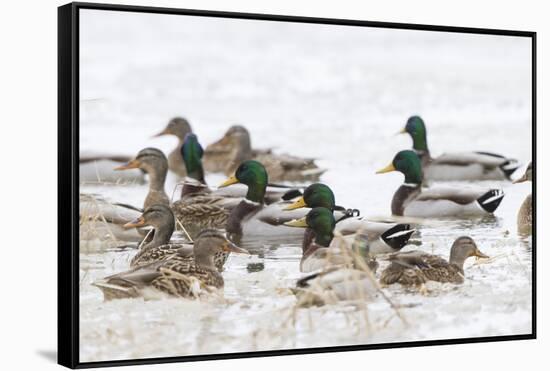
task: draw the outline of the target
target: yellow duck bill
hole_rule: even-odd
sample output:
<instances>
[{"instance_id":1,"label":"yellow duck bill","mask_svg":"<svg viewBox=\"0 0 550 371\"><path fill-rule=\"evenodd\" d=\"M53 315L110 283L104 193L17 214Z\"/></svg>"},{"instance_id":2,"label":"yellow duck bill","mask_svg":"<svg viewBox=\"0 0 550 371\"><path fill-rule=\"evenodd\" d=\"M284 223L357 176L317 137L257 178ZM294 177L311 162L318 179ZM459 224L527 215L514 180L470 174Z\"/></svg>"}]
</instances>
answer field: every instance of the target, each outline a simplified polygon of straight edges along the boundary
<instances>
[{"instance_id":1,"label":"yellow duck bill","mask_svg":"<svg viewBox=\"0 0 550 371\"><path fill-rule=\"evenodd\" d=\"M135 160L132 160L127 163L114 168L114 170L118 171L123 170L139 168L140 164L140 163L137 159L133 159Z\"/></svg>"},{"instance_id":2,"label":"yellow duck bill","mask_svg":"<svg viewBox=\"0 0 550 371\"><path fill-rule=\"evenodd\" d=\"M392 163L387 166L377 171L376 170L376 174L381 174L391 172L396 170L395 166Z\"/></svg>"},{"instance_id":3,"label":"yellow duck bill","mask_svg":"<svg viewBox=\"0 0 550 371\"><path fill-rule=\"evenodd\" d=\"M220 185L219 186L218 188L221 188L226 187L233 184L239 183L239 180L234 176L232 176L229 178Z\"/></svg>"},{"instance_id":4,"label":"yellow duck bill","mask_svg":"<svg viewBox=\"0 0 550 371\"><path fill-rule=\"evenodd\" d=\"M303 196L302 196L294 202L283 209L284 210L292 210L307 207Z\"/></svg>"},{"instance_id":5,"label":"yellow duck bill","mask_svg":"<svg viewBox=\"0 0 550 371\"><path fill-rule=\"evenodd\" d=\"M307 228L308 226L306 221L306 217L302 217L304 218L296 219L283 223L287 226L294 227Z\"/></svg>"}]
</instances>

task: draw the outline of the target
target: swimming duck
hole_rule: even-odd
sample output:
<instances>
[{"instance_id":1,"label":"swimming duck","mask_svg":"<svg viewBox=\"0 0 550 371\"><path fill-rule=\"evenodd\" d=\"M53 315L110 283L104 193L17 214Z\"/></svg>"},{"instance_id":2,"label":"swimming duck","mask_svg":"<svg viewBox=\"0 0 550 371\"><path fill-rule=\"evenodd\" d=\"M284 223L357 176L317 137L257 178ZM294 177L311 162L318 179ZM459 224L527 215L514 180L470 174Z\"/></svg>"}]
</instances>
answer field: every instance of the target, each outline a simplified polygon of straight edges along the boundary
<instances>
[{"instance_id":1,"label":"swimming duck","mask_svg":"<svg viewBox=\"0 0 550 371\"><path fill-rule=\"evenodd\" d=\"M532 199L532 194L529 194L523 202L518 213L517 220L518 233L522 234L532 234L532 220L533 216ZM532 182L532 163L530 162L524 174L519 178L512 183L520 183L528 181Z\"/></svg>"},{"instance_id":2,"label":"swimming duck","mask_svg":"<svg viewBox=\"0 0 550 371\"><path fill-rule=\"evenodd\" d=\"M328 304L334 304L343 301L358 301L363 302L368 301L375 297L379 290L376 280L373 273L367 270L363 270L339 266L332 266L319 271L302 278L297 281L296 288L292 290L298 299L297 306L299 307L320 306Z\"/></svg>"},{"instance_id":3,"label":"swimming duck","mask_svg":"<svg viewBox=\"0 0 550 371\"><path fill-rule=\"evenodd\" d=\"M405 127L401 131L401 133L408 133L411 137L413 141L413 148L421 159L426 181L495 180L509 180L514 171L519 167L517 160L507 158L501 155L487 152L466 152L446 153L436 158L432 158L427 144L427 136L426 127L422 118L418 116L413 116L408 119Z\"/></svg>"},{"instance_id":4,"label":"swimming duck","mask_svg":"<svg viewBox=\"0 0 550 371\"><path fill-rule=\"evenodd\" d=\"M141 214L142 210L133 206L120 203L113 203L96 194L79 193L79 217L80 221L79 230L80 239L82 248L84 241L100 240L109 247L119 247L127 245L128 242L134 243L140 241L143 237L135 230L128 230L123 227L124 224L136 218ZM96 246L92 243L90 247Z\"/></svg>"},{"instance_id":5,"label":"swimming duck","mask_svg":"<svg viewBox=\"0 0 550 371\"><path fill-rule=\"evenodd\" d=\"M125 224L124 228L141 228L147 226L154 227L153 239L149 242L145 241L139 251L132 259L130 263L130 267L136 267L160 260L165 257L177 253L184 257L184 252L187 248L188 255L191 259L193 243L170 243L170 241L175 229L175 220L173 212L169 207L162 205L154 205L144 211L144 213L134 220ZM214 257L214 264L219 271L222 271L228 256L227 252L218 252Z\"/></svg>"},{"instance_id":6,"label":"swimming duck","mask_svg":"<svg viewBox=\"0 0 550 371\"><path fill-rule=\"evenodd\" d=\"M143 208L146 209L153 205L161 204L167 206L171 203L170 202L164 188L165 181L168 169L168 165L166 157L160 149L152 148L145 148L139 152L135 158L124 164L115 168L115 170L140 169L149 175L149 190L144 202Z\"/></svg>"},{"instance_id":7,"label":"swimming duck","mask_svg":"<svg viewBox=\"0 0 550 371\"><path fill-rule=\"evenodd\" d=\"M333 211L336 222L336 226L335 230L344 235L353 234L360 230L365 231L368 235L370 239L370 250L372 254L388 253L397 251L407 244L408 240L415 230L411 228L409 224L383 223L369 221L361 217L353 215L354 211L352 208L348 210L335 204L335 197L331 188L324 184L320 183L315 183L308 186L304 191L302 196L298 198L295 202L285 208L285 210L294 210L302 208L307 208L324 207ZM303 242L307 247L314 236L305 236Z\"/></svg>"},{"instance_id":8,"label":"swimming duck","mask_svg":"<svg viewBox=\"0 0 550 371\"><path fill-rule=\"evenodd\" d=\"M188 133L181 150L188 174L184 181L180 200L173 203L172 208L178 221L184 226L188 234L192 237L203 229L208 228L220 229L225 227L230 211L238 205L245 195L242 191L238 193L231 193L220 190L212 191L206 183L202 163L203 150L195 134ZM267 192L267 187L263 202L270 203L293 194L292 190L288 191L283 188Z\"/></svg>"},{"instance_id":9,"label":"swimming duck","mask_svg":"<svg viewBox=\"0 0 550 371\"><path fill-rule=\"evenodd\" d=\"M217 229L224 228L228 218L230 210L237 206L242 198L238 197L223 196L212 192L206 183L201 159L203 154L203 150L195 134L188 133L181 148L181 156L186 167L187 176L184 181L181 195L181 199L173 203L172 208L177 219L184 227L187 233L192 237L196 235L203 229Z\"/></svg>"},{"instance_id":10,"label":"swimming duck","mask_svg":"<svg viewBox=\"0 0 550 371\"><path fill-rule=\"evenodd\" d=\"M304 239L300 269L301 272L310 272L335 266L341 266L352 267L358 263L358 259L364 263L368 264L370 269L374 271L377 265L369 250L369 239L367 231L360 231L343 239L334 239L334 231L336 224L333 211L324 207L315 207L309 211L305 217L285 222L285 226L307 228L310 232L304 235Z\"/></svg>"},{"instance_id":11,"label":"swimming duck","mask_svg":"<svg viewBox=\"0 0 550 371\"><path fill-rule=\"evenodd\" d=\"M263 164L270 176L270 181L293 181L318 180L325 170L318 168L313 159L309 159L286 155L278 155L274 154L269 150L254 150L251 146L250 134L246 128L240 125L234 125L228 129L223 138L207 147L205 151L204 165L206 170L212 172L222 172L227 175L231 175L242 162L253 159Z\"/></svg>"},{"instance_id":12,"label":"swimming duck","mask_svg":"<svg viewBox=\"0 0 550 371\"><path fill-rule=\"evenodd\" d=\"M248 254L246 250L240 248L227 239L225 235L215 230L203 230L197 237L193 247L192 260L185 249L181 255L180 250L160 260L134 268L128 271L110 276L94 283L103 293L106 300L117 298L128 298L144 296L148 297L148 289L153 288L172 296L195 299L200 298L202 293L211 293L223 288L224 284L223 277L215 266L214 257L221 252L228 253L232 252Z\"/></svg>"},{"instance_id":13,"label":"swimming duck","mask_svg":"<svg viewBox=\"0 0 550 371\"><path fill-rule=\"evenodd\" d=\"M391 205L392 214L399 216L428 217L449 217L478 216L492 214L497 208L505 195L500 189L476 190L452 187L437 187L422 189L423 176L420 158L414 151L406 150L397 153L391 164L378 171L377 174L398 171L405 175L405 181L394 194Z\"/></svg>"},{"instance_id":14,"label":"swimming duck","mask_svg":"<svg viewBox=\"0 0 550 371\"><path fill-rule=\"evenodd\" d=\"M186 118L180 117L173 117L163 130L153 137L158 137L166 135L172 135L177 137L178 141L176 148L172 150L168 156L168 169L180 177L184 177L187 175L186 168L181 155L181 148L187 134L192 132L191 126Z\"/></svg>"},{"instance_id":15,"label":"swimming duck","mask_svg":"<svg viewBox=\"0 0 550 371\"><path fill-rule=\"evenodd\" d=\"M456 239L451 248L449 262L438 256L417 251L400 252L390 255L389 259L391 263L381 274L380 283L384 285L390 285L395 283L399 283L406 286L421 286L428 281L435 281L445 283L461 284L464 280L464 275L463 266L466 259L470 257L488 258L488 256L482 253L478 248L473 239L467 236L463 236Z\"/></svg>"},{"instance_id":16,"label":"swimming duck","mask_svg":"<svg viewBox=\"0 0 550 371\"><path fill-rule=\"evenodd\" d=\"M142 184L145 180L144 173L138 169L122 173L113 171L113 168L129 161L131 159L126 156L111 154L101 154L97 153L81 152L79 158L79 180L82 184L83 182L98 183L113 183L118 184L122 182L125 183L133 183Z\"/></svg>"},{"instance_id":17,"label":"swimming duck","mask_svg":"<svg viewBox=\"0 0 550 371\"><path fill-rule=\"evenodd\" d=\"M266 207L264 200L268 179L268 174L265 168L260 162L253 160L249 160L240 164L235 173L219 186L221 188L240 183L247 186L247 192L245 198L236 207L232 209L228 218L226 226L226 230L231 240L239 242L243 235L265 235L273 233L278 234L296 234L292 228L288 228L283 225L284 221L292 220L295 216L281 210L285 205L275 203Z\"/></svg>"}]
</instances>

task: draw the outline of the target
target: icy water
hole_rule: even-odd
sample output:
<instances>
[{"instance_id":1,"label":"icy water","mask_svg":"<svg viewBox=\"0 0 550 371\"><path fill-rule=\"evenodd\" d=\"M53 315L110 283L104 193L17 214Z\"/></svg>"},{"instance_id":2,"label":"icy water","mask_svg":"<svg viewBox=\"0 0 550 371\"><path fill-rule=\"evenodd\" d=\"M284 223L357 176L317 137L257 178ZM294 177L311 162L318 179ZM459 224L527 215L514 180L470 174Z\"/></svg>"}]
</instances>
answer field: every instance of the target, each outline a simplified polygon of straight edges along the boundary
<instances>
[{"instance_id":1,"label":"icy water","mask_svg":"<svg viewBox=\"0 0 550 371\"><path fill-rule=\"evenodd\" d=\"M317 158L320 166L328 169L321 179L335 190L338 204L360 209L366 217L389 219L391 196L403 180L400 174L374 175L375 170L386 165L397 151L411 146L409 137L394 136L411 114L422 114L428 127L428 139L433 155L456 150L483 150L506 154L528 164L531 151L530 42L520 38L232 20L85 11L81 19L81 151L133 154L149 145L169 152L175 145L175 138L150 139L175 115L187 116L204 146L218 138L233 123L243 124L251 131L253 146ZM393 286L383 290L403 315L400 319L382 296L363 307L346 303L316 308L296 308L296 300L289 290L300 276L298 264L301 252L297 242L245 240L242 246L263 252L260 257L231 256L226 266L224 297L201 302L164 298L156 300L129 299L104 302L100 291L90 284L101 277L127 269L135 250L110 250L96 241L87 242L80 255L80 361L92 361L310 347L519 334L531 332L531 238L521 239L516 232L516 213L522 201L531 191L530 184L513 185L507 182L484 182L459 186L503 188L506 195L494 218L467 220L424 220L419 226L421 245L405 246L448 257L450 245L459 235L470 235L492 260L484 265L469 260L465 267L466 280L462 286L431 284L428 297ZM81 185L81 191L98 193L110 199L141 206L147 191L147 185L88 185ZM246 264L261 261L265 267L263 271L249 273ZM208 182L214 185L225 179L221 174L208 174ZM172 194L176 180L170 175L165 189Z\"/></svg>"}]
</instances>

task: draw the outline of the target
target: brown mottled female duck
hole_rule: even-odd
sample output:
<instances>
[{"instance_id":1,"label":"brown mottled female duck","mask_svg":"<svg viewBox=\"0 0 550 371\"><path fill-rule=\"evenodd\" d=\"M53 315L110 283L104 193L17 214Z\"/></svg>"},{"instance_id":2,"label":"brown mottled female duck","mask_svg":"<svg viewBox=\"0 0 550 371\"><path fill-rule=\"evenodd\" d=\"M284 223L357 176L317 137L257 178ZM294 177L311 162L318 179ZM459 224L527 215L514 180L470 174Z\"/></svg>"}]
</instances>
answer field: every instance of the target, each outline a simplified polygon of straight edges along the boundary
<instances>
[{"instance_id":1,"label":"brown mottled female duck","mask_svg":"<svg viewBox=\"0 0 550 371\"><path fill-rule=\"evenodd\" d=\"M135 267L151 263L160 260L169 255L175 254L177 252L183 257L186 250L190 258L192 258L192 251L193 245L188 243L184 244L178 243L177 244L169 243L175 228L175 220L173 212L169 207L162 205L153 205L134 221L125 224L125 228L132 228L149 226L154 228L154 233L151 241L145 243L131 261L130 266ZM215 265L219 271L223 271L223 266L227 260L228 254L224 252L220 252L215 255L214 260Z\"/></svg>"},{"instance_id":2,"label":"brown mottled female duck","mask_svg":"<svg viewBox=\"0 0 550 371\"><path fill-rule=\"evenodd\" d=\"M435 281L445 283L461 284L464 280L464 275L463 266L466 259L473 256L483 258L488 258L488 256L482 253L478 248L473 239L467 236L463 236L456 239L451 248L449 262L438 256L416 251L401 252L390 255L389 259L391 263L382 273L380 279L381 284L388 285L399 283L405 286L416 286L421 287L428 281Z\"/></svg>"},{"instance_id":3,"label":"brown mottled female duck","mask_svg":"<svg viewBox=\"0 0 550 371\"><path fill-rule=\"evenodd\" d=\"M532 233L532 220L533 216L532 199L532 194L529 194L523 202L520 208L518 213L517 220L518 233L524 235L528 235ZM530 162L525 172L521 177L514 181L514 183L520 183L528 181L531 182L532 180L532 163Z\"/></svg>"},{"instance_id":4,"label":"brown mottled female duck","mask_svg":"<svg viewBox=\"0 0 550 371\"><path fill-rule=\"evenodd\" d=\"M160 260L132 269L128 271L110 276L93 284L103 291L106 300L118 298L147 297L150 289L155 289L171 296L194 299L200 298L204 294L208 294L224 287L224 279L216 267L214 261L216 254L223 252L249 253L245 250L240 248L227 239L224 234L214 230L204 230L197 237L193 247L192 259L190 260L187 249L180 255L180 250Z\"/></svg>"},{"instance_id":5,"label":"brown mottled female duck","mask_svg":"<svg viewBox=\"0 0 550 371\"><path fill-rule=\"evenodd\" d=\"M204 164L206 170L212 172L222 172L228 176L234 173L239 165L244 161L253 159L263 164L270 176L270 181L317 181L325 170L318 168L313 159L300 158L295 156L274 154L269 150L256 150L252 149L249 131L244 126L236 125L231 127L220 140L208 146L205 151Z\"/></svg>"},{"instance_id":6,"label":"brown mottled female duck","mask_svg":"<svg viewBox=\"0 0 550 371\"><path fill-rule=\"evenodd\" d=\"M181 148L188 133L192 132L192 129L189 123L185 118L180 117L176 117L171 119L165 128L153 137L157 137L167 135L172 135L177 137L178 141L176 148L172 150L168 156L168 169L180 177L185 177L187 174L185 165L181 156Z\"/></svg>"},{"instance_id":7,"label":"brown mottled female duck","mask_svg":"<svg viewBox=\"0 0 550 371\"><path fill-rule=\"evenodd\" d=\"M144 202L143 208L146 209L153 205L161 204L168 206L170 202L164 188L165 181L168 169L167 159L163 152L155 148L145 148L138 153L136 157L125 164L114 169L117 170L123 170L139 168L148 174L149 178L149 190Z\"/></svg>"}]
</instances>

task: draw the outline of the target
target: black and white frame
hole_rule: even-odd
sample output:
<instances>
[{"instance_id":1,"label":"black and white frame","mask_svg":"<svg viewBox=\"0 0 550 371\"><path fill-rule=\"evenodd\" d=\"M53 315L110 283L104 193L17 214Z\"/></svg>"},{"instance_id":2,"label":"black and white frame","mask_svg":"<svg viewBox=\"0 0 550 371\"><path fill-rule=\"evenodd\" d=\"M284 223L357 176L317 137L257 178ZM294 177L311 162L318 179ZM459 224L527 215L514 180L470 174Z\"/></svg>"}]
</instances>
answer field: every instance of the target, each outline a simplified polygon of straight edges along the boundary
<instances>
[{"instance_id":1,"label":"black and white frame","mask_svg":"<svg viewBox=\"0 0 550 371\"><path fill-rule=\"evenodd\" d=\"M72 3L58 8L58 228L58 362L64 366L75 368L191 361L298 354L407 347L530 339L536 338L536 216L534 219L532 242L532 330L530 334L520 335L404 342L400 343L372 344L318 348L294 349L223 354L199 355L146 359L133 359L83 363L79 359L79 171L78 165L79 151L79 31L80 11L84 9L146 13L201 16L206 17L305 23L332 25L386 28L412 30L438 31L486 35L504 35L532 39L532 161L536 164L536 32L394 23L257 14L235 13L224 12L84 3ZM536 173L533 182L534 215L536 215Z\"/></svg>"}]
</instances>

